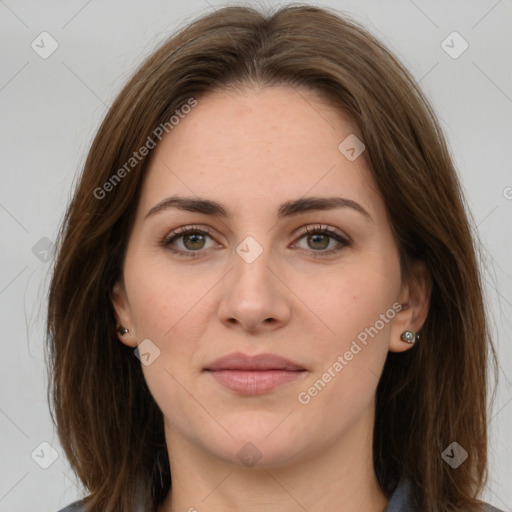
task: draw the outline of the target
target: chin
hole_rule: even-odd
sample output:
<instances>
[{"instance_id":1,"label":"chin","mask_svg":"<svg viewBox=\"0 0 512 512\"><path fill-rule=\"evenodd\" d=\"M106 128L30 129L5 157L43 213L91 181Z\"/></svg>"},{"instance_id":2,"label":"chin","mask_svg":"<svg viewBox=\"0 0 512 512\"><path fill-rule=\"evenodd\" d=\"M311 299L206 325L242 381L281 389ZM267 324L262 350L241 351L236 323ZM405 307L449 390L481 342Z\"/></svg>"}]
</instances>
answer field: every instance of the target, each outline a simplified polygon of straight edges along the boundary
<instances>
[{"instance_id":1,"label":"chin","mask_svg":"<svg viewBox=\"0 0 512 512\"><path fill-rule=\"evenodd\" d=\"M228 430L234 438L224 435L219 437L199 440L205 450L209 451L215 456L231 464L252 469L268 469L282 467L295 462L304 457L306 447L311 448L311 442L294 432L301 432L298 427L291 424L285 426L282 417L269 417L267 421L259 419L258 425L246 419L230 422Z\"/></svg>"}]
</instances>

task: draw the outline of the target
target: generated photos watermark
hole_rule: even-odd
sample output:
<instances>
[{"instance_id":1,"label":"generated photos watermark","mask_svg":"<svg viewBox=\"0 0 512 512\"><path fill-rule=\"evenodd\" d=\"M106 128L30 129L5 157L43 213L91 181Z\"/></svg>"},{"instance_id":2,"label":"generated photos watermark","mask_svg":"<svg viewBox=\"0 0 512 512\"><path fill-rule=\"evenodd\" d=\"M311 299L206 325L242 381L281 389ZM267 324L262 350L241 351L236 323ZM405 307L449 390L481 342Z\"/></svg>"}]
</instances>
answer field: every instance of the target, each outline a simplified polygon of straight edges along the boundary
<instances>
[{"instance_id":1,"label":"generated photos watermark","mask_svg":"<svg viewBox=\"0 0 512 512\"><path fill-rule=\"evenodd\" d=\"M112 191L126 176L133 169L149 154L151 150L155 148L157 144L156 140L161 141L165 131L166 135L179 124L180 120L185 118L198 103L196 99L192 97L178 109L176 109L174 114L165 123L161 123L147 138L145 144L140 147L138 151L135 151L131 157L100 187L96 187L93 192L94 197L99 200L104 199L108 193Z\"/></svg>"},{"instance_id":2,"label":"generated photos watermark","mask_svg":"<svg viewBox=\"0 0 512 512\"><path fill-rule=\"evenodd\" d=\"M385 313L381 314L378 320L371 326L366 328L358 334L356 338L352 342L349 349L337 357L335 361L329 366L319 379L317 379L308 389L298 393L297 398L300 404L305 405L309 404L313 398L317 396L350 362L354 357L362 351L362 349L368 345L369 337L373 339L396 315L397 313L401 311L402 307L399 303L395 302Z\"/></svg>"}]
</instances>

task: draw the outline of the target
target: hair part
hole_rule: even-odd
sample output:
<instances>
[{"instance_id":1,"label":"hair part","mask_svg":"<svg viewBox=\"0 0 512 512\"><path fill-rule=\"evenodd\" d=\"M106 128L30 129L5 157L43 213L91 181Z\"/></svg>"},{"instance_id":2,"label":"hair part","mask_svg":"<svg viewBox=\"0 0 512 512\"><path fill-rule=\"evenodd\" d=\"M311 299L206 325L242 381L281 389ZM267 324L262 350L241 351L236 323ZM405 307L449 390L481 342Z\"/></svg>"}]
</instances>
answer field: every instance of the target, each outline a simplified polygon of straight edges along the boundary
<instances>
[{"instance_id":1,"label":"hair part","mask_svg":"<svg viewBox=\"0 0 512 512\"><path fill-rule=\"evenodd\" d=\"M345 15L313 6L291 5L267 16L249 7L228 7L199 18L161 45L143 64L121 91L97 132L60 231L58 251L50 288L47 330L49 362L51 412L63 448L74 471L91 494L85 499L91 511L135 510L137 495L148 505L159 505L169 491L171 479L165 441L162 414L150 393L133 350L118 342L111 298L112 287L122 274L124 256L150 155L142 156L119 181L111 178L181 106L210 92L282 85L316 92L358 126L366 147L365 158L385 204L395 234L404 273L415 259L425 262L431 279L430 308L420 343L408 352L388 355L378 387L373 449L375 473L384 492L391 495L401 474L410 478L417 492L419 502L425 511L480 510L478 495L485 483L487 462L487 360L493 349L487 329L479 271L461 188L442 133L432 108L402 64L364 28ZM455 440L470 454L467 460L455 472L441 457L442 451ZM100 199L93 192L109 181L113 187Z\"/></svg>"}]
</instances>

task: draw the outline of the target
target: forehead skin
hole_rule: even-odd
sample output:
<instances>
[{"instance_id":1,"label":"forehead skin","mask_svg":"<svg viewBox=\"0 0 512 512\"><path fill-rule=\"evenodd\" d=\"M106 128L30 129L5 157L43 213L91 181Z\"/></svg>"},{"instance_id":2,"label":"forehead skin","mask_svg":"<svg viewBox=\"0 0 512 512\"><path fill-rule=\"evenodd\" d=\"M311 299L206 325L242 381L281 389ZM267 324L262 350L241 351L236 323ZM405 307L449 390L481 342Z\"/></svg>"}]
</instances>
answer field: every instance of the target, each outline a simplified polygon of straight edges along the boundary
<instances>
[{"instance_id":1,"label":"forehead skin","mask_svg":"<svg viewBox=\"0 0 512 512\"><path fill-rule=\"evenodd\" d=\"M384 205L366 165L365 154L351 162L340 153L338 146L347 135L354 134L362 138L356 127L312 91L285 87L273 87L261 89L249 89L243 92L217 91L200 98L197 105L173 129L154 150L145 180L138 211L145 213L159 201L173 193L212 198L230 197L229 207L236 219L246 210L250 210L253 217L275 223L276 206L287 200L308 196L343 195L361 203L374 219L381 217L387 218Z\"/></svg>"}]
</instances>

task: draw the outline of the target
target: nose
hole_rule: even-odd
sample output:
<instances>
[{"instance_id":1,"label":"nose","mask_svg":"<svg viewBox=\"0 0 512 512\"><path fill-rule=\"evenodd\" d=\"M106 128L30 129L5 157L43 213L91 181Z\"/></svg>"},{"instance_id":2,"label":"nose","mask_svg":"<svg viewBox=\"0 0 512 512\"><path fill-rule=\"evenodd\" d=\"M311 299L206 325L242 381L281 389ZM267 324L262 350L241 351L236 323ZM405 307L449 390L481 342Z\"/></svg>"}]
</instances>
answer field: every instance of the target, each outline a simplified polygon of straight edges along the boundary
<instances>
[{"instance_id":1,"label":"nose","mask_svg":"<svg viewBox=\"0 0 512 512\"><path fill-rule=\"evenodd\" d=\"M233 254L233 268L228 274L223 282L222 296L218 308L218 315L222 323L231 328L235 328L254 334L269 332L279 329L289 322L291 315L291 294L283 282L283 278L270 260L266 250L255 260L249 263L237 254Z\"/></svg>"}]
</instances>

